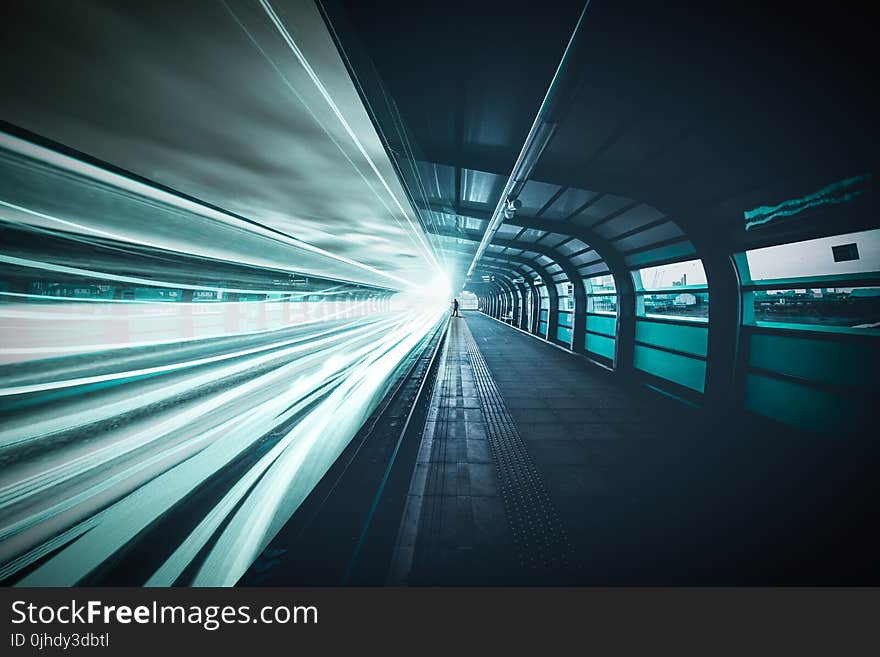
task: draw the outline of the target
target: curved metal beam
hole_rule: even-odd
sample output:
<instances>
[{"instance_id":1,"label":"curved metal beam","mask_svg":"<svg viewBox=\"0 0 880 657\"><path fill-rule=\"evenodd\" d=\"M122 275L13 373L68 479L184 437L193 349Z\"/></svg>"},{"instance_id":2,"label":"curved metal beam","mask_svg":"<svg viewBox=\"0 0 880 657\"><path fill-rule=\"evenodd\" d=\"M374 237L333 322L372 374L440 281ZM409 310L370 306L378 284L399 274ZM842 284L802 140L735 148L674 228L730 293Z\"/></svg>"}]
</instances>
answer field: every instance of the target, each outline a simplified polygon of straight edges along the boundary
<instances>
[{"instance_id":1,"label":"curved metal beam","mask_svg":"<svg viewBox=\"0 0 880 657\"><path fill-rule=\"evenodd\" d=\"M471 283L489 289L489 292L486 297L487 303L487 314L497 319L500 314L500 301L505 289L498 281L476 281Z\"/></svg>"},{"instance_id":2,"label":"curved metal beam","mask_svg":"<svg viewBox=\"0 0 880 657\"><path fill-rule=\"evenodd\" d=\"M493 244L541 254L549 258L559 266L572 285L575 299L573 314L572 333L571 343L567 345L571 350L580 353L584 352L584 347L586 331L586 297L582 277L568 257L551 247L531 243L524 246L522 242L514 240L503 240L495 239ZM556 338L558 323L559 304L557 299L555 304L556 310L553 314L553 332L548 331L549 339L560 344L566 344ZM555 285L552 279L548 283L548 291L552 283L555 290Z\"/></svg>"},{"instance_id":3,"label":"curved metal beam","mask_svg":"<svg viewBox=\"0 0 880 657\"><path fill-rule=\"evenodd\" d=\"M607 240L587 228L567 222L558 222L515 216L508 224L571 236L587 244L605 263L614 280L618 298L617 333L615 344L615 371L627 374L632 373L635 340L636 302L635 288L631 274L622 254Z\"/></svg>"},{"instance_id":4,"label":"curved metal beam","mask_svg":"<svg viewBox=\"0 0 880 657\"><path fill-rule=\"evenodd\" d=\"M520 256L488 252L483 256L492 259L498 259L518 263L535 271L540 277L548 293L550 307L558 306L558 293L552 281L552 276L544 266L531 259ZM540 295L534 280L530 278L530 283L533 293L533 300L532 325L529 329L534 335L541 335L539 330L540 320ZM550 324L552 319L555 334L555 315L548 310L548 333L543 336L546 340L550 334Z\"/></svg>"},{"instance_id":5,"label":"curved metal beam","mask_svg":"<svg viewBox=\"0 0 880 657\"><path fill-rule=\"evenodd\" d=\"M480 265L485 267L487 262L493 262L503 263L509 267L514 267L511 271L516 273L523 281L520 285L520 289L522 302L520 328L534 334L537 333L538 300L539 295L532 275L541 276L526 263L514 263L502 258L495 258L485 253ZM522 267L529 271L522 271L516 267Z\"/></svg>"},{"instance_id":6,"label":"curved metal beam","mask_svg":"<svg viewBox=\"0 0 880 657\"><path fill-rule=\"evenodd\" d=\"M523 319L523 305L525 297L519 283L514 282L522 276L516 275L511 276L511 270L503 267L494 266L481 261L476 271L485 270L492 273L492 275L498 276L509 286L512 303L512 316L516 326L522 329ZM517 275L522 273L515 270Z\"/></svg>"},{"instance_id":7,"label":"curved metal beam","mask_svg":"<svg viewBox=\"0 0 880 657\"><path fill-rule=\"evenodd\" d=\"M545 149L552 139L561 121L564 111L564 107L571 103L583 75L582 71L583 67L578 65L578 55L583 58L583 30L584 20L589 4L587 0L579 16L556 70L510 174L499 198L492 216L479 242L478 247L467 273L469 276L478 263L483 253L494 240L497 229L503 223L509 204L515 201L519 203L518 197Z\"/></svg>"},{"instance_id":8,"label":"curved metal beam","mask_svg":"<svg viewBox=\"0 0 880 657\"><path fill-rule=\"evenodd\" d=\"M561 268L572 284L575 292L575 309L572 345L568 346L575 351L583 351L586 318L585 293L580 275L566 256L551 248L545 246L511 240L494 239L493 243L498 246L537 253L547 257ZM543 265L531 259L516 256L523 262L539 272L548 292L550 304L548 315L546 339L559 344L564 344L556 338L558 323L558 294L552 276ZM439 230L438 233L473 241L478 241L472 231L453 231ZM491 256L505 255L490 252L486 252ZM578 339L578 327L581 331Z\"/></svg>"},{"instance_id":9,"label":"curved metal beam","mask_svg":"<svg viewBox=\"0 0 880 657\"><path fill-rule=\"evenodd\" d=\"M739 357L742 335L742 281L728 244L720 244L710 227L696 223L688 235L703 266L706 276L709 294L707 350L706 357L706 374L703 397L704 403L722 418L731 414L735 415L743 403L740 384L744 384L744 378L739 377Z\"/></svg>"},{"instance_id":10,"label":"curved metal beam","mask_svg":"<svg viewBox=\"0 0 880 657\"><path fill-rule=\"evenodd\" d=\"M515 315L517 309L517 305L515 295L515 287L512 281L507 274L502 274L500 271L497 273L490 274L495 278L495 282L500 285L505 302L503 309L505 316L508 310ZM485 267L487 271L490 269Z\"/></svg>"}]
</instances>

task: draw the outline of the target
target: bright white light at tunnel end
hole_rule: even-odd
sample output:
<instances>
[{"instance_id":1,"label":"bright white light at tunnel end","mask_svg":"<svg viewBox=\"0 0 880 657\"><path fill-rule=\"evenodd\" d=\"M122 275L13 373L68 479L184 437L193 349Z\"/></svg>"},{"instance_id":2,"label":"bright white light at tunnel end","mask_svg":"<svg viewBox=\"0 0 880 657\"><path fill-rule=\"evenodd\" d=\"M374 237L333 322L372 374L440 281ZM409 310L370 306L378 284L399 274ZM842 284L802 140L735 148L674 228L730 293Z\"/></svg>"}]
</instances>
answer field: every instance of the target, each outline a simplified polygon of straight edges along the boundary
<instances>
[{"instance_id":1,"label":"bright white light at tunnel end","mask_svg":"<svg viewBox=\"0 0 880 657\"><path fill-rule=\"evenodd\" d=\"M425 280L413 281L409 287L398 294L395 299L407 307L420 310L443 311L450 307L454 296L452 282L447 274L438 272L425 277Z\"/></svg>"}]
</instances>

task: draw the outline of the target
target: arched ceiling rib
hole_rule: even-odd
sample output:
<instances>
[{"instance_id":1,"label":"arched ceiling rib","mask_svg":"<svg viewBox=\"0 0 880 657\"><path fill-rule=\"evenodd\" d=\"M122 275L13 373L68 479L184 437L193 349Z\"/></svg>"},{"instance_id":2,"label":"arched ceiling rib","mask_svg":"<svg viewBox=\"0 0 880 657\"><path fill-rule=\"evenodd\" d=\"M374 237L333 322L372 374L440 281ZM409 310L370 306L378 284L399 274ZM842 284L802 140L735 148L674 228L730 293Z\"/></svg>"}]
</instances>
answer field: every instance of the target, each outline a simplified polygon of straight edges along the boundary
<instances>
[{"instance_id":1,"label":"arched ceiling rib","mask_svg":"<svg viewBox=\"0 0 880 657\"><path fill-rule=\"evenodd\" d=\"M871 20L853 20L864 13L855 5L822 12L823 22L806 20L806 7L793 14L787 2L763 2L759 14L749 3L726 7L724 13L706 2L658 3L651 0L591 1L577 54L576 79L567 87L566 102L555 113L555 132L535 165L519 197L524 205L516 217L501 228L501 239L538 242L559 249L583 270L589 255L561 236L572 236L601 253L608 266L616 270L693 257L709 243L728 254L759 242L876 225L871 193L850 204L805 214L761 235L744 231L743 211L800 197L838 180L872 170L875 163L877 97L863 81L873 78ZM416 160L430 192L424 200L441 231L462 229L482 234L510 173L583 2L560 0L553 13L540 4L509 12L491 2L475 7L472 25L492 23L492 40L518 44L486 57L487 42L456 39L456 66L440 65L433 39L419 39L436 30L430 18L411 12L392 20L373 9L352 9L366 24L370 51L422 153ZM411 70L422 61L430 67L431 85L413 85ZM442 12L442 4L425 0L419 12ZM555 222L548 234L536 234L537 222ZM581 229L589 230L593 241L576 236ZM518 103L525 89L534 102ZM526 51L541 58L523 63Z\"/></svg>"}]
</instances>

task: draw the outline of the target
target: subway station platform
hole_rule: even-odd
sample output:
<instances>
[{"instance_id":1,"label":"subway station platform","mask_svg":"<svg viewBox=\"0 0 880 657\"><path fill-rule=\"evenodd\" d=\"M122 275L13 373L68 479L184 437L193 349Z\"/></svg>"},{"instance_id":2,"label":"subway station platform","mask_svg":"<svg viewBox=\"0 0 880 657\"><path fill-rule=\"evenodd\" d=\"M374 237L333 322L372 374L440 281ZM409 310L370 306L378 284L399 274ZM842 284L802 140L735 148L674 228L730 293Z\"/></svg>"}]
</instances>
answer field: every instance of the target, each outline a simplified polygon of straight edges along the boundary
<instances>
[{"instance_id":1,"label":"subway station platform","mask_svg":"<svg viewBox=\"0 0 880 657\"><path fill-rule=\"evenodd\" d=\"M450 318L449 332L403 515L389 583L403 585L562 584L727 584L757 582L795 583L808 574L812 581L845 581L867 563L866 545L841 544L837 532L860 515L856 498L862 494L820 472L840 455L800 434L768 433L710 424L699 411L642 387L624 384L594 364L478 312L465 312L462 318ZM799 440L800 461L796 467L783 455Z\"/></svg>"},{"instance_id":2,"label":"subway station platform","mask_svg":"<svg viewBox=\"0 0 880 657\"><path fill-rule=\"evenodd\" d=\"M855 7L821 11L819 22L784 2L740 3L617 1L533 3L473 2L464 13L448 2L371 3L355 0L165 3L159 21L152 3L64 3L47 13L40 3L12 0L6 4L0 137L0 585L26 586L839 585L880 585L877 382L880 365L880 224L877 211L878 95L872 93L874 24ZM452 300L470 311L448 317Z\"/></svg>"}]
</instances>

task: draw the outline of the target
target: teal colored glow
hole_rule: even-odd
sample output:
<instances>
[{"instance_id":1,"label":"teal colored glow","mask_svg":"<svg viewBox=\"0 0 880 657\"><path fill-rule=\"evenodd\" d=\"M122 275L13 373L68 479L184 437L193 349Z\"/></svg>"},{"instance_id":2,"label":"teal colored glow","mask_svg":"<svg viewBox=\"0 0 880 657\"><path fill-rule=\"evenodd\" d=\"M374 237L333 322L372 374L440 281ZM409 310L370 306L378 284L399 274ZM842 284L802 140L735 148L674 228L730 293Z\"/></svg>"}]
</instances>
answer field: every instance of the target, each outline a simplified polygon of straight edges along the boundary
<instances>
[{"instance_id":1,"label":"teal colored glow","mask_svg":"<svg viewBox=\"0 0 880 657\"><path fill-rule=\"evenodd\" d=\"M660 322L653 322L639 319L636 324L636 330L635 337L638 342L654 345L705 357L707 352L708 326L690 326Z\"/></svg>"},{"instance_id":2,"label":"teal colored glow","mask_svg":"<svg viewBox=\"0 0 880 657\"><path fill-rule=\"evenodd\" d=\"M586 321L586 327L588 331L599 333L612 338L616 336L616 317L612 316L607 317L603 316L588 315Z\"/></svg>"},{"instance_id":3,"label":"teal colored glow","mask_svg":"<svg viewBox=\"0 0 880 657\"><path fill-rule=\"evenodd\" d=\"M745 405L748 410L783 423L808 431L834 433L863 430L866 423L872 421L868 410L859 398L843 396L788 380L753 373L746 376Z\"/></svg>"},{"instance_id":4,"label":"teal colored glow","mask_svg":"<svg viewBox=\"0 0 880 657\"><path fill-rule=\"evenodd\" d=\"M610 359L614 359L615 340L611 338L590 333L587 333L585 337L585 348L587 351L604 357Z\"/></svg>"},{"instance_id":5,"label":"teal colored glow","mask_svg":"<svg viewBox=\"0 0 880 657\"><path fill-rule=\"evenodd\" d=\"M880 356L875 345L870 343L838 342L825 339L813 339L782 335L752 334L749 343L749 362L751 366L816 383L865 386L872 385L880 368Z\"/></svg>"},{"instance_id":6,"label":"teal colored glow","mask_svg":"<svg viewBox=\"0 0 880 657\"><path fill-rule=\"evenodd\" d=\"M774 206L762 206L744 212L746 230L765 224L777 218L796 215L813 207L825 205L836 205L849 202L863 193L865 189L851 189L860 184L865 183L871 178L871 174L861 174L830 184L811 194L795 199L791 199Z\"/></svg>"},{"instance_id":7,"label":"teal colored glow","mask_svg":"<svg viewBox=\"0 0 880 657\"><path fill-rule=\"evenodd\" d=\"M798 323L788 322L770 322L757 320L753 323L757 326L763 328L798 330L803 332L831 334L864 335L868 334L873 335L880 333L880 327L869 327L857 328L841 326L828 326L817 324Z\"/></svg>"},{"instance_id":8,"label":"teal colored glow","mask_svg":"<svg viewBox=\"0 0 880 657\"><path fill-rule=\"evenodd\" d=\"M705 380L705 362L701 360L667 352L641 345L636 345L634 352L634 366L638 369L653 375L699 392L703 392Z\"/></svg>"},{"instance_id":9,"label":"teal colored glow","mask_svg":"<svg viewBox=\"0 0 880 657\"><path fill-rule=\"evenodd\" d=\"M557 336L556 336L558 340L567 344L570 344L572 339L572 330L567 327L559 326L557 329Z\"/></svg>"}]
</instances>

